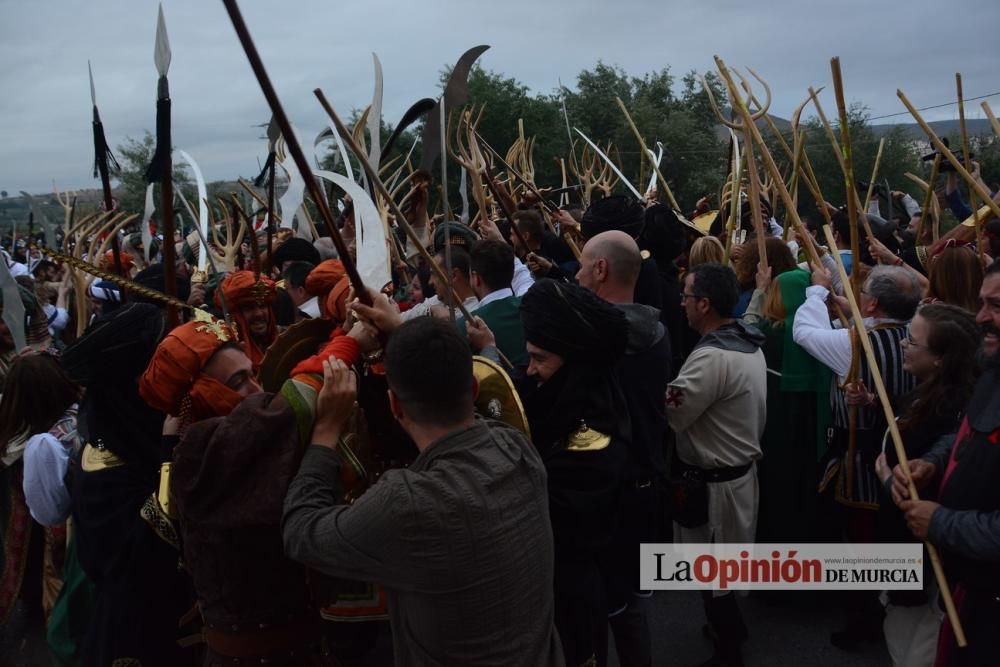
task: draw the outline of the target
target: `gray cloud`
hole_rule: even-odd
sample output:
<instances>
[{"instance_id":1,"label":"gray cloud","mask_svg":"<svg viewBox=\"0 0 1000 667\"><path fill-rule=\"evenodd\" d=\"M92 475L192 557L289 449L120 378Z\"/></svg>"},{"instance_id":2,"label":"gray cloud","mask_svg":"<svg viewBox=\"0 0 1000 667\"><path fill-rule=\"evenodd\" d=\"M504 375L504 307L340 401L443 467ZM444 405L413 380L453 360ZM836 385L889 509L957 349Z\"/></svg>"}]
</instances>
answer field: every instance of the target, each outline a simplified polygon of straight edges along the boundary
<instances>
[{"instance_id":1,"label":"gray cloud","mask_svg":"<svg viewBox=\"0 0 1000 667\"><path fill-rule=\"evenodd\" d=\"M392 124L414 99L436 95L439 71L472 44L493 45L480 61L485 67L515 77L537 92L553 92L559 79L571 86L578 72L602 60L636 75L669 65L677 77L689 70L709 71L716 52L732 66L751 66L769 81L774 91L773 113L787 117L811 86L828 86L822 101L830 116L835 112L828 59L841 56L848 99L866 104L874 117L906 111L894 93L900 87L918 107L954 100L954 73L962 70L966 97L1000 91L995 33L1000 7L994 0L970 0L945 6L929 1L874 3L851 0L835 4L773 0L765 5L724 0L683 3L642 0L560 2L391 2L343 3L309 0L282 3L244 0L240 6L287 111L307 141L327 123L311 91L319 85L341 113L368 103L372 92L372 50L379 54L385 73L385 118ZM93 61L99 107L112 146L154 127L156 75L152 59L157 4L151 1L11 2L0 3L0 141L5 155L0 167L0 188L10 191L95 186L90 172L92 157L87 60ZM169 0L163 4L174 57L170 72L175 144L194 155L209 180L252 174L265 148L256 125L271 116L220 1ZM931 121L958 117L953 106L926 112ZM968 105L968 117L983 117L977 101ZM1000 111L1000 96L991 100Z\"/></svg>"}]
</instances>

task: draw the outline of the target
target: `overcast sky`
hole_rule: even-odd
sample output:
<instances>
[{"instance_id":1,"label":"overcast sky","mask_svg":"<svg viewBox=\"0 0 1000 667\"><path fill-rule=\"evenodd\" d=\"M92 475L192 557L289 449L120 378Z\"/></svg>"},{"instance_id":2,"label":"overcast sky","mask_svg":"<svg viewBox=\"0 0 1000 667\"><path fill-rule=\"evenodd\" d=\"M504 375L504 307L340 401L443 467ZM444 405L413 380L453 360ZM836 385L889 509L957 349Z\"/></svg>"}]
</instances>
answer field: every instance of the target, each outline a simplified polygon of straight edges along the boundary
<instances>
[{"instance_id":1,"label":"overcast sky","mask_svg":"<svg viewBox=\"0 0 1000 667\"><path fill-rule=\"evenodd\" d=\"M515 77L535 91L552 92L559 78L571 87L579 70L591 67L600 59L636 75L668 65L678 76L691 69L708 71L717 52L731 66L749 65L769 81L775 94L771 112L786 118L811 86L828 86L822 97L828 115L835 115L828 59L840 55L848 100L866 103L874 117L906 110L894 94L898 86L918 108L955 100L954 72L962 71L966 98L1000 92L1000 4L997 0L880 2L858 1L828 2L773 0L763 3L728 0L505 1L341 2L334 0L242 0L241 10L286 110L303 137L311 138L325 126L325 116L310 91L319 86L342 115L371 101L373 81L371 52L377 52L384 69L384 117L392 125L417 98L436 96L439 71L472 45L492 45L479 62L486 68ZM99 186L91 173L93 157L87 59L93 64L98 104L111 146L154 128L156 80L152 54L158 4L150 0L0 0L0 190L38 192ZM167 0L163 3L173 56L170 72L174 143L197 159L208 181L254 175L267 147L256 124L267 122L270 113L221 2L217 0ZM928 120L957 118L956 106L926 111ZM967 117L983 117L978 101L967 104ZM988 99L1000 114L1000 95Z\"/></svg>"}]
</instances>

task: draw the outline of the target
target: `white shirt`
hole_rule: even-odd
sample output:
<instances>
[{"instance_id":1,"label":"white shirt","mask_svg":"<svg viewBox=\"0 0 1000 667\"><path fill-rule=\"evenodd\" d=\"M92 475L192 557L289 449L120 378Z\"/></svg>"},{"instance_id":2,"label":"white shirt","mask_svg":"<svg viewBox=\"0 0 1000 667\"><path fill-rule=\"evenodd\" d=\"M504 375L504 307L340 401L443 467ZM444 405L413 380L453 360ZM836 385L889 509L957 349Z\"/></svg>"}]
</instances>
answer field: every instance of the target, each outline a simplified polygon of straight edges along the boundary
<instances>
[{"instance_id":1,"label":"white shirt","mask_svg":"<svg viewBox=\"0 0 1000 667\"><path fill-rule=\"evenodd\" d=\"M298 310L311 319L319 318L321 315L318 298L314 296L301 304L298 308Z\"/></svg>"},{"instance_id":2,"label":"white shirt","mask_svg":"<svg viewBox=\"0 0 1000 667\"><path fill-rule=\"evenodd\" d=\"M438 305L443 305L438 296L434 295L406 311L401 313L401 319L405 322L420 316L429 315L432 307ZM474 294L463 301L463 305L470 313L479 307L479 300Z\"/></svg>"},{"instance_id":3,"label":"white shirt","mask_svg":"<svg viewBox=\"0 0 1000 667\"><path fill-rule=\"evenodd\" d=\"M806 289L806 299L796 312L793 324L793 341L805 349L809 354L828 367L843 381L850 372L852 354L849 329L835 328L831 322L825 301L829 292L824 286L812 285ZM886 318L864 318L864 326L868 329L883 323L903 323L898 320Z\"/></svg>"},{"instance_id":4,"label":"white shirt","mask_svg":"<svg viewBox=\"0 0 1000 667\"><path fill-rule=\"evenodd\" d=\"M534 278L528 268L520 259L515 256L514 261L515 270L512 281L512 290L514 295L519 296L523 296L534 283Z\"/></svg>"},{"instance_id":5,"label":"white shirt","mask_svg":"<svg viewBox=\"0 0 1000 667\"><path fill-rule=\"evenodd\" d=\"M487 305L487 304L501 300L515 295L511 288L505 288L490 293L481 299L478 304L477 309ZM470 313L475 311L470 310Z\"/></svg>"},{"instance_id":6,"label":"white shirt","mask_svg":"<svg viewBox=\"0 0 1000 667\"><path fill-rule=\"evenodd\" d=\"M23 458L24 464L23 488L26 502L33 518L39 523L46 526L61 524L69 516L71 508L71 499L63 481L68 467L70 456L69 450L48 432L32 436L26 445Z\"/></svg>"}]
</instances>

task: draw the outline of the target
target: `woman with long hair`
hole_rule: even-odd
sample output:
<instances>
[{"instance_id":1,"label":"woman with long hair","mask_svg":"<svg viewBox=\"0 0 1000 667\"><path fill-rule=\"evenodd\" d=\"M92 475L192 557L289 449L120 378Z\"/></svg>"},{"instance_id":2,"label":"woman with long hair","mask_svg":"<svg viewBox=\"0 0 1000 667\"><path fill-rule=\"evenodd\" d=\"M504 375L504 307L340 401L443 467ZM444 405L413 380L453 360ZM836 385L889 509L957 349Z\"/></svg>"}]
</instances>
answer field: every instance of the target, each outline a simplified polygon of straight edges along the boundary
<instances>
[{"instance_id":1,"label":"woman with long hair","mask_svg":"<svg viewBox=\"0 0 1000 667\"><path fill-rule=\"evenodd\" d=\"M974 247L967 245L950 244L930 259L926 297L926 303L943 303L955 305L973 313L977 312L980 308L979 292L984 278L984 268Z\"/></svg>"},{"instance_id":2,"label":"woman with long hair","mask_svg":"<svg viewBox=\"0 0 1000 667\"><path fill-rule=\"evenodd\" d=\"M732 317L742 317L747 310L755 289L756 276L761 258L756 238L752 238L740 246L734 254L734 269L741 292ZM764 245L768 264L771 270L770 277L775 278L784 273L797 268L797 264L794 256L789 247L780 237L767 236Z\"/></svg>"},{"instance_id":3,"label":"woman with long hair","mask_svg":"<svg viewBox=\"0 0 1000 667\"><path fill-rule=\"evenodd\" d=\"M70 512L70 497L63 480L71 458L79 449L76 425L76 406L81 389L65 375L56 357L44 352L16 357L5 379L0 407L0 486L4 491L0 514L7 538L3 544L3 568L0 577L0 622L5 621L19 596L23 599L30 623L39 621L51 611L62 583L62 572L66 551L65 521Z\"/></svg>"},{"instance_id":4,"label":"woman with long hair","mask_svg":"<svg viewBox=\"0 0 1000 667\"><path fill-rule=\"evenodd\" d=\"M954 305L940 303L921 306L911 322L904 344L904 368L918 380L916 388L901 399L897 412L897 421L907 456L910 460L923 456L940 437L956 432L961 422L962 413L971 396L979 371L975 356L981 340L981 333L972 314ZM934 576L925 568L924 591L890 591L885 594L886 612L884 631L888 648L895 665L917 666L934 664L936 643L941 617L933 587ZM912 542L916 540L906 528L902 514L885 489L876 518L876 542ZM884 485L898 460L887 431L882 452L876 463L876 472ZM862 384L849 390L848 400L857 403L873 402L876 397ZM929 489L922 492L922 498L933 500L933 492Z\"/></svg>"}]
</instances>

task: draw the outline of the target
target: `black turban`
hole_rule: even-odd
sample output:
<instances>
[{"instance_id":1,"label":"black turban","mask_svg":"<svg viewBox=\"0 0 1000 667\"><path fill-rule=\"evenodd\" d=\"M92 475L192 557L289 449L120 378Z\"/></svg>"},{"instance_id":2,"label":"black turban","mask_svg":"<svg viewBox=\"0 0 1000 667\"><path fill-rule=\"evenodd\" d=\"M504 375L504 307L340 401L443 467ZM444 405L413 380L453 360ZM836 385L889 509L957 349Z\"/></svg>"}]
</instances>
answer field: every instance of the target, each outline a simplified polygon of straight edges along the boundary
<instances>
[{"instance_id":1,"label":"black turban","mask_svg":"<svg viewBox=\"0 0 1000 667\"><path fill-rule=\"evenodd\" d=\"M305 261L315 266L322 261L319 252L312 243L302 238L293 238L286 241L273 251L271 259L273 266L280 267L285 261Z\"/></svg>"},{"instance_id":2,"label":"black turban","mask_svg":"<svg viewBox=\"0 0 1000 667\"><path fill-rule=\"evenodd\" d=\"M648 250L655 260L659 263L669 263L679 256L684 250L686 245L686 234L684 225L680 222L675 212L667 206L660 204L656 204L645 209L645 224L641 236L638 240L640 248Z\"/></svg>"},{"instance_id":3,"label":"black turban","mask_svg":"<svg viewBox=\"0 0 1000 667\"><path fill-rule=\"evenodd\" d=\"M160 463L170 458L169 448L164 449L161 435L164 415L150 407L139 397L137 380L148 364L165 332L165 324L160 308L151 304L130 302L114 311L97 318L80 339L66 349L59 360L71 379L88 388L80 404L78 422L82 437L92 444L100 443L130 464L145 477L144 483L155 485Z\"/></svg>"},{"instance_id":4,"label":"black turban","mask_svg":"<svg viewBox=\"0 0 1000 667\"><path fill-rule=\"evenodd\" d=\"M145 369L164 333L164 320L158 307L145 303L131 302L112 312L99 317L89 326L84 335L66 349L61 356L61 364L72 379L85 387L99 386L137 378Z\"/></svg>"},{"instance_id":5,"label":"black turban","mask_svg":"<svg viewBox=\"0 0 1000 667\"><path fill-rule=\"evenodd\" d=\"M134 282L162 293L166 293L163 263L155 263L135 275ZM181 276L176 276L176 297L180 300L186 302L190 294L190 280ZM144 303L159 304L157 300L137 294L129 294L130 300Z\"/></svg>"},{"instance_id":6,"label":"black turban","mask_svg":"<svg viewBox=\"0 0 1000 667\"><path fill-rule=\"evenodd\" d=\"M584 213L581 223L581 230L584 237L588 239L604 231L616 230L624 232L637 239L642 233L645 221L643 205L628 196L612 196L593 202Z\"/></svg>"},{"instance_id":7,"label":"black turban","mask_svg":"<svg viewBox=\"0 0 1000 667\"><path fill-rule=\"evenodd\" d=\"M558 355L569 361L585 361L611 365L624 355L627 340L628 326L624 313L613 305L586 289L576 285L545 279L535 283L522 298L520 309L526 340L545 350Z\"/></svg>"}]
</instances>

